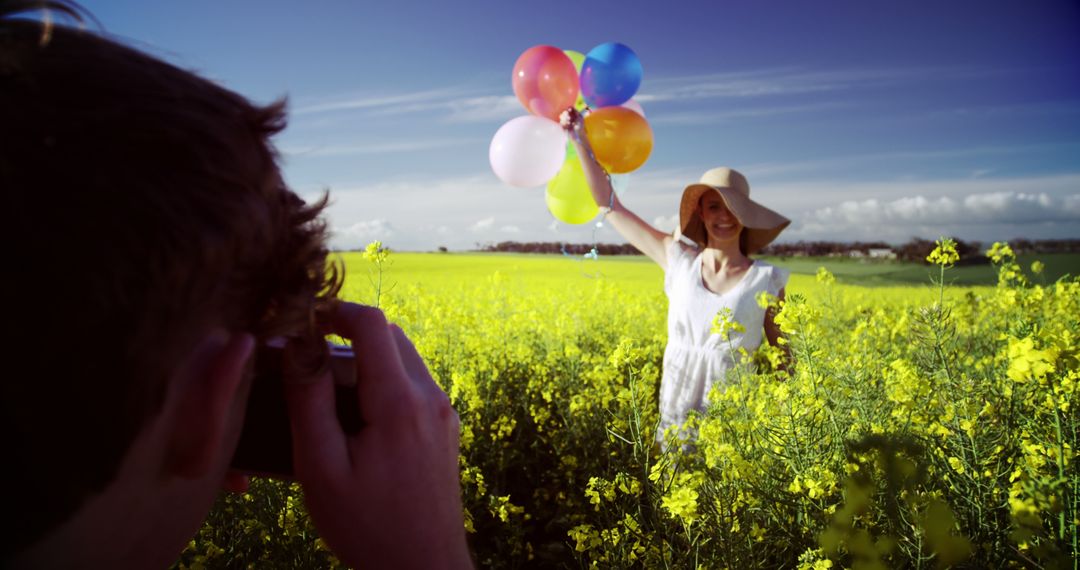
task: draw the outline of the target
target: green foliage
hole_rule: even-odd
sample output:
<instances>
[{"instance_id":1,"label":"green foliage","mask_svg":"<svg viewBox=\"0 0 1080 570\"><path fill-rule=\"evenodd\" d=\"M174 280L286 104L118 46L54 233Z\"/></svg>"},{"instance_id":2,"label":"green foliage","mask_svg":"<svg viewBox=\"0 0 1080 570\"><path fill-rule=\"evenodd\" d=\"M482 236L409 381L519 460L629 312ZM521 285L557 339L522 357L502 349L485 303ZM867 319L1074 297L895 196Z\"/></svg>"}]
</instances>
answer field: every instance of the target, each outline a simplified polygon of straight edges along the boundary
<instances>
[{"instance_id":1,"label":"green foliage","mask_svg":"<svg viewBox=\"0 0 1080 570\"><path fill-rule=\"evenodd\" d=\"M195 570L205 568L343 568L314 531L303 505L303 500L299 485L264 479L254 479L247 493L220 496L206 522L182 554L175 568Z\"/></svg>"},{"instance_id":2,"label":"green foliage","mask_svg":"<svg viewBox=\"0 0 1080 570\"><path fill-rule=\"evenodd\" d=\"M461 465L466 524L476 561L480 567L811 568L1075 567L1080 509L1077 396L1080 325L1080 279L1032 285L1011 253L996 247L999 286L970 289L950 288L948 262L939 286L865 289L836 283L830 272L793 277L777 319L795 363L784 368L782 350L766 346L755 355L756 368L743 369L713 392L708 413L694 417L662 447L654 443L666 302L656 281L541 274L534 278L487 272L457 282L446 268L405 284L382 296L382 308L409 334L459 412L462 424ZM317 540L293 485L260 480L247 495L224 497L181 560L181 566L326 567L335 564ZM347 295L361 299L371 296L362 272L346 282ZM720 320L717 334L736 325Z\"/></svg>"}]
</instances>

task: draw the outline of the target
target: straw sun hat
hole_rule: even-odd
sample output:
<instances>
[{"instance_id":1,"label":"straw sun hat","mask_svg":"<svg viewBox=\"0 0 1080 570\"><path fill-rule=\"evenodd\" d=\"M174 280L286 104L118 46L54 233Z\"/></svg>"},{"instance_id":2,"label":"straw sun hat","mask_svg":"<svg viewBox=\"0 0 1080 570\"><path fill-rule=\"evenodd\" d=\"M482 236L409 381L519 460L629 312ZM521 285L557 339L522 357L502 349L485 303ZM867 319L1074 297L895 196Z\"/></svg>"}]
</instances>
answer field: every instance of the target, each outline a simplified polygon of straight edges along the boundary
<instances>
[{"instance_id":1,"label":"straw sun hat","mask_svg":"<svg viewBox=\"0 0 1080 570\"><path fill-rule=\"evenodd\" d=\"M681 233L703 247L707 242L707 236L703 221L698 212L698 204L702 195L710 191L717 192L733 215L743 226L746 254L755 253L770 243L790 224L790 220L750 199L749 195L750 189L746 179L741 173L726 167L719 167L707 171L697 183L687 186L682 197L680 207L680 227Z\"/></svg>"}]
</instances>

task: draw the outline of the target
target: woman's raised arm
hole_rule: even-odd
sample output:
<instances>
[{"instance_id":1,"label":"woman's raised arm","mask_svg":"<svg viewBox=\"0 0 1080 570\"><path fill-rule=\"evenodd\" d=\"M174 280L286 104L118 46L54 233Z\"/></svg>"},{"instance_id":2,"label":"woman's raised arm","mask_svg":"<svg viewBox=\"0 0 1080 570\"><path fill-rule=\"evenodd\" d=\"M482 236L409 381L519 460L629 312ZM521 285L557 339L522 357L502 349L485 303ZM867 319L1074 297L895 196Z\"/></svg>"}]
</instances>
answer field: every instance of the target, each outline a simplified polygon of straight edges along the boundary
<instances>
[{"instance_id":1,"label":"woman's raised arm","mask_svg":"<svg viewBox=\"0 0 1080 570\"><path fill-rule=\"evenodd\" d=\"M583 117L575 109L569 109L560 116L562 126L567 131L576 150L595 202L603 208L611 208L605 219L628 241L636 248L663 268L667 267L666 250L674 238L669 234L659 231L621 204L614 192L609 179L602 167L597 162L586 136Z\"/></svg>"}]
</instances>

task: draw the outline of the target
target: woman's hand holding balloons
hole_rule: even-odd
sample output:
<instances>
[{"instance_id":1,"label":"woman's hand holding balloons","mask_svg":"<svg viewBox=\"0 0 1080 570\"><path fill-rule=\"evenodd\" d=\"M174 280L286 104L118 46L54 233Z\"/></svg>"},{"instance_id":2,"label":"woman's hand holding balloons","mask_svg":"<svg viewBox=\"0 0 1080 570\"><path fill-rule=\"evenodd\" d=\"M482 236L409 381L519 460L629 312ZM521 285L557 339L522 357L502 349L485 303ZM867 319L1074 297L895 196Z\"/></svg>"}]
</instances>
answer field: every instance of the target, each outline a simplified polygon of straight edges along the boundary
<instances>
[{"instance_id":1,"label":"woman's hand holding balloons","mask_svg":"<svg viewBox=\"0 0 1080 570\"><path fill-rule=\"evenodd\" d=\"M584 131L584 117L576 108L570 108L563 111L559 117L559 124L568 135L574 139L587 142Z\"/></svg>"}]
</instances>

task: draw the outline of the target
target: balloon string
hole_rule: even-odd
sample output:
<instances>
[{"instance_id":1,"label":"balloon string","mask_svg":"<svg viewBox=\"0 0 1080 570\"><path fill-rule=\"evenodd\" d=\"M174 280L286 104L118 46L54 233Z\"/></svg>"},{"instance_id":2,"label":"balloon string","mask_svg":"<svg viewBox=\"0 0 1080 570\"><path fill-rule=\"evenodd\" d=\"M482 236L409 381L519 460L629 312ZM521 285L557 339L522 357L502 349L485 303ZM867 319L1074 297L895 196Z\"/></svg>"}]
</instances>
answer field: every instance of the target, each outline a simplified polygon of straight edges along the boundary
<instances>
[{"instance_id":1,"label":"balloon string","mask_svg":"<svg viewBox=\"0 0 1080 570\"><path fill-rule=\"evenodd\" d=\"M608 179L610 191L609 194L609 203L605 211L594 225L592 232L592 247L589 252L582 255L582 259L578 260L580 262L587 260L599 261L598 242L598 233L603 227L603 220L613 209L615 195L614 188L611 182L610 175L605 172L605 175ZM575 257L566 250L565 244L563 244L560 249L565 257ZM583 269L582 274L590 278L600 277L601 273L598 271L594 274L588 274Z\"/></svg>"}]
</instances>

